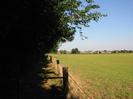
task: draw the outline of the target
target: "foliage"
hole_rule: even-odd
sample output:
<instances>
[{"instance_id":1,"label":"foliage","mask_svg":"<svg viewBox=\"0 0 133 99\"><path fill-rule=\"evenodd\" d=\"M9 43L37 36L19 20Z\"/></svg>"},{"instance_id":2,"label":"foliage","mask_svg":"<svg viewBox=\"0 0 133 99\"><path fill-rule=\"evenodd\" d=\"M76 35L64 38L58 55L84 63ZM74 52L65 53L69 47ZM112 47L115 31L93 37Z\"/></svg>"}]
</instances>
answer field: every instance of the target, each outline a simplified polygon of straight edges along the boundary
<instances>
[{"instance_id":1,"label":"foliage","mask_svg":"<svg viewBox=\"0 0 133 99\"><path fill-rule=\"evenodd\" d=\"M74 39L74 35L77 29L79 29L82 37L83 37L82 33L81 32L81 25L88 26L89 26L89 23L91 20L98 21L99 17L105 16L100 13L93 10L99 8L99 5L94 4L94 0L39 0L35 1L37 0L28 1L30 0L25 0L22 2L19 0L13 0L7 2L1 3L4 10L1 11L2 18L0 19L1 23L1 30L0 28L1 34L0 33L2 42L8 41L6 40L11 41L11 45L13 45L13 47L17 46L22 47L19 49L25 49L35 47L37 47L43 51L48 52L53 48L59 44L61 42L71 41Z\"/></svg>"},{"instance_id":2,"label":"foliage","mask_svg":"<svg viewBox=\"0 0 133 99\"><path fill-rule=\"evenodd\" d=\"M99 17L103 16L105 16L98 12L92 10L99 8L99 6L95 4L93 0L44 0L32 1L24 0L23 2L14 0L15 1L9 1L4 3L2 7L6 10L2 11L1 15L3 15L1 19L1 27L3 27L1 30L1 40L7 40L12 41L11 45L17 46L16 42L20 44L17 45L20 45L21 49L24 49L30 47L37 47L43 51L48 52L53 48L54 48L61 42L72 41L74 38L74 34L77 28L81 30L81 25L88 26L89 26L89 22L92 20L98 21Z\"/></svg>"},{"instance_id":3,"label":"foliage","mask_svg":"<svg viewBox=\"0 0 133 99\"><path fill-rule=\"evenodd\" d=\"M123 49L125 50L115 50L111 52L113 53L133 53L133 50L127 50Z\"/></svg>"},{"instance_id":4,"label":"foliage","mask_svg":"<svg viewBox=\"0 0 133 99\"><path fill-rule=\"evenodd\" d=\"M63 43L67 41L72 41L74 39L74 35L77 29L78 31L79 29L80 36L81 34L82 39L86 39L88 37L83 36L82 31L82 26L90 27L89 26L89 24L91 20L93 20L97 22L98 21L100 17L104 16L106 16L96 11L95 9L97 9L101 6L94 4L94 0L57 0L58 4L59 5L55 6L55 11L58 13L56 13L58 17L58 22L56 30L59 36L60 36L57 40L57 46L59 43Z\"/></svg>"},{"instance_id":5,"label":"foliage","mask_svg":"<svg viewBox=\"0 0 133 99\"><path fill-rule=\"evenodd\" d=\"M79 48L75 48L71 50L71 53L74 54L79 54L81 52L77 49Z\"/></svg>"},{"instance_id":6,"label":"foliage","mask_svg":"<svg viewBox=\"0 0 133 99\"><path fill-rule=\"evenodd\" d=\"M99 18L103 16L104 16L104 15L100 13L95 11L94 9L100 8L99 7L99 5L94 4L94 1L92 0L60 0L57 11L58 11L60 15L61 14L60 18L60 22L61 24L59 25L60 29L64 35L61 35L64 37L60 39L62 40L60 41L72 40L74 38L73 35L78 28L80 30L78 31L82 34L80 35L83 36L82 33L81 28L82 30L81 26L84 25L82 26L86 26L88 27L91 20L98 21ZM66 35L71 37L68 39L64 38L67 36Z\"/></svg>"},{"instance_id":7,"label":"foliage","mask_svg":"<svg viewBox=\"0 0 133 99\"><path fill-rule=\"evenodd\" d=\"M72 41L74 38L74 34L76 30L76 28L80 28L79 24L80 25L85 25L86 27L89 21L93 20L97 21L102 15L102 14L95 12L90 11L92 10L100 7L93 4L92 0L87 0L88 3L83 8L83 2L78 0L3 0L5 1L0 1L0 10L1 14L0 21L0 54L1 60L0 64L1 68L0 70L4 72L7 75L3 75L6 80L8 87L12 84L12 88L8 88L17 91L19 89L14 85L20 83L18 82L28 78L34 78L36 77L28 77L30 76L34 76L35 72L36 73L42 68L40 63L42 63L41 61L43 60L44 54L49 52L53 49L57 49L59 43L61 42ZM11 91L15 94L17 92ZM16 96L12 98L15 99ZM11 84L8 83L9 81Z\"/></svg>"}]
</instances>

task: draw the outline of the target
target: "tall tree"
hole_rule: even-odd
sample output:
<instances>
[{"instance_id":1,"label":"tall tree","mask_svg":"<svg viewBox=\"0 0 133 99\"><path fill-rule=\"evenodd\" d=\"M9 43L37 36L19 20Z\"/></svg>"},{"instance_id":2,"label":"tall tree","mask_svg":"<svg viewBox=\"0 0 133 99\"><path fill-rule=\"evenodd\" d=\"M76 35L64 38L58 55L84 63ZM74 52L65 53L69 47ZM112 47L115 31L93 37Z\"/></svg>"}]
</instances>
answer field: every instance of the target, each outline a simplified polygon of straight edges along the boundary
<instances>
[{"instance_id":1,"label":"tall tree","mask_svg":"<svg viewBox=\"0 0 133 99\"><path fill-rule=\"evenodd\" d=\"M94 9L99 8L99 6L94 4L94 0L3 0L5 1L0 1L0 35L0 55L1 60L0 64L0 68L3 78L3 83L1 82L3 85L5 81L9 87L8 89L12 92L11 96L15 96L14 97L13 99L15 99L18 89L18 85L21 85L21 81L25 80L28 76L32 76L41 68L40 66L40 62L44 54L50 52L53 48L57 47L60 42L62 43L67 41L71 41L74 39L74 35L77 29L79 29L82 37L81 29L81 25L88 26L90 25L88 23L92 20L98 21L98 19L102 16L104 16L102 14L94 11Z\"/></svg>"},{"instance_id":2,"label":"tall tree","mask_svg":"<svg viewBox=\"0 0 133 99\"><path fill-rule=\"evenodd\" d=\"M74 39L74 35L77 30L80 34L82 39L86 39L87 37L84 36L82 32L82 26L89 27L90 20L91 21L96 21L96 22L98 21L100 17L107 16L103 14L100 14L102 13L96 11L96 9L100 7L99 5L95 4L93 0L57 0L58 3L57 4L55 7L55 11L57 12L58 20L57 29L56 27L56 32L58 36L57 41L57 45L60 43L63 43L67 41L72 41ZM58 48L57 46L55 47Z\"/></svg>"}]
</instances>

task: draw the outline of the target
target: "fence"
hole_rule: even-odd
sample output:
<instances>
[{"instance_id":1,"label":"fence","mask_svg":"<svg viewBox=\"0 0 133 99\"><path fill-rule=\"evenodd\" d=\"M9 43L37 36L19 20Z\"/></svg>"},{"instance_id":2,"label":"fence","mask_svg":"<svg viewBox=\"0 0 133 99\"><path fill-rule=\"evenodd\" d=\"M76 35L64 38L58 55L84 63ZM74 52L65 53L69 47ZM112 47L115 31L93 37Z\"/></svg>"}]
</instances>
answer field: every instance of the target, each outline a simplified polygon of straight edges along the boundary
<instances>
[{"instance_id":1,"label":"fence","mask_svg":"<svg viewBox=\"0 0 133 99\"><path fill-rule=\"evenodd\" d=\"M67 94L67 99L93 99L92 97L88 97L90 96L84 91L83 90L79 85L77 81L76 81L72 75L68 70L68 67L66 67L60 64L60 61L55 58L52 58L52 56L50 56L50 61L53 65L56 71L57 75L58 75L63 78L63 89L65 94Z\"/></svg>"}]
</instances>

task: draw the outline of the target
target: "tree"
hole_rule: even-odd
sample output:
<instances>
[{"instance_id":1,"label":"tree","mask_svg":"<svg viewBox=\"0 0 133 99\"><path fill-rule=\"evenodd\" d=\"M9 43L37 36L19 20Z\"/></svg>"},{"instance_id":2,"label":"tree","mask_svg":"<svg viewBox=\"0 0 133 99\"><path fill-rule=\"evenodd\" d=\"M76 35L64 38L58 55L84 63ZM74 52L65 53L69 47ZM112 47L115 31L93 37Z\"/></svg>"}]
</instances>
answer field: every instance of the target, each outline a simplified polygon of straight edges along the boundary
<instances>
[{"instance_id":1,"label":"tree","mask_svg":"<svg viewBox=\"0 0 133 99\"><path fill-rule=\"evenodd\" d=\"M81 52L77 49L79 48L75 48L71 50L71 53L74 54L79 54Z\"/></svg>"},{"instance_id":2,"label":"tree","mask_svg":"<svg viewBox=\"0 0 133 99\"><path fill-rule=\"evenodd\" d=\"M58 20L58 22L56 30L55 30L58 36L57 37L59 38L56 38L57 42L56 40L56 45L61 44L59 43L63 43L67 41L72 41L74 39L74 35L76 31L77 30L78 30L82 38L82 39L86 39L88 37L83 36L82 30L82 26L90 27L89 26L89 22L93 20L97 22L98 21L100 17L105 16L107 15L104 15L94 10L100 7L99 5L94 4L94 1L92 0L54 0L58 2L57 5L56 7L55 5L55 12L57 12Z\"/></svg>"},{"instance_id":3,"label":"tree","mask_svg":"<svg viewBox=\"0 0 133 99\"><path fill-rule=\"evenodd\" d=\"M74 39L74 35L77 29L79 29L80 34L81 32L81 37L85 38L82 34L81 30L81 26L83 25L88 27L91 20L98 21L99 17L105 16L100 13L96 12L93 10L99 8L99 6L94 4L94 0L38 0L8 0L4 1L1 1L0 4L1 9L0 10L1 14L0 23L0 46L1 46L0 50L1 60L0 65L0 69L3 73L4 79L3 81L7 82L7 86L8 85L12 84L11 88L9 88L12 93L14 93L18 90L16 86L18 83L21 85L19 81L25 81L29 78L33 78L35 77L30 77L28 76L33 76L42 68L40 63L43 59L44 55L44 53L48 53L53 49L57 48L58 44L63 43L67 41L71 41Z\"/></svg>"},{"instance_id":4,"label":"tree","mask_svg":"<svg viewBox=\"0 0 133 99\"><path fill-rule=\"evenodd\" d=\"M60 39L61 42L66 42L64 41L71 40L69 41L73 40L74 37L73 37L76 30L79 30L80 33L82 38L87 38L85 37L84 37L81 30L82 30L82 25L88 27L89 27L89 24L91 20L93 20L97 22L100 17L104 16L106 16L98 12L92 10L99 8L99 5L94 4L94 1L92 0L58 0L60 1L57 8L57 12L59 12L60 16L59 14L60 18L59 31L63 31L61 32L62 36ZM67 37L69 38L66 38Z\"/></svg>"},{"instance_id":5,"label":"tree","mask_svg":"<svg viewBox=\"0 0 133 99\"><path fill-rule=\"evenodd\" d=\"M20 0L13 0L11 1L5 1L1 6L4 10L1 11L2 18L0 19L1 25L1 37L0 39L2 43L3 41L5 46L6 45L12 46L12 48L16 49L21 52L23 50L27 51L36 48L40 50L45 53L51 51L51 49L57 48L58 44L61 43L68 41L73 41L75 32L78 28L81 35L83 37L81 30L81 25L88 26L89 26L89 23L91 20L98 21L99 17L105 16L100 13L92 10L99 8L99 6L95 4L93 0L36 0L28 1L30 0L24 0L23 2ZM47 23L45 22L48 21Z\"/></svg>"}]
</instances>

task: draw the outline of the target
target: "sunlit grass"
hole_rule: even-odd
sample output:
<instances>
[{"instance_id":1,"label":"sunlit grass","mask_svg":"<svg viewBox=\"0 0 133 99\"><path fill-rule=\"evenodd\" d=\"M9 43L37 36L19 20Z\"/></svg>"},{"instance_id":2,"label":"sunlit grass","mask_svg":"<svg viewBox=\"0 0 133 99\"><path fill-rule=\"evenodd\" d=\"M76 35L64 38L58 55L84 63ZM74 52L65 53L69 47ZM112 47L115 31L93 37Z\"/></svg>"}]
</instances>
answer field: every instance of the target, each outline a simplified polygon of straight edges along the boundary
<instances>
[{"instance_id":1,"label":"sunlit grass","mask_svg":"<svg viewBox=\"0 0 133 99\"><path fill-rule=\"evenodd\" d=\"M133 54L94 54L90 55L84 54L79 54L75 55L69 54L61 55L63 54L52 54L53 57L55 57L60 60L61 64L64 64L69 67L69 70L73 72L79 78L80 78L82 88L90 95L97 99L133 99Z\"/></svg>"}]
</instances>

